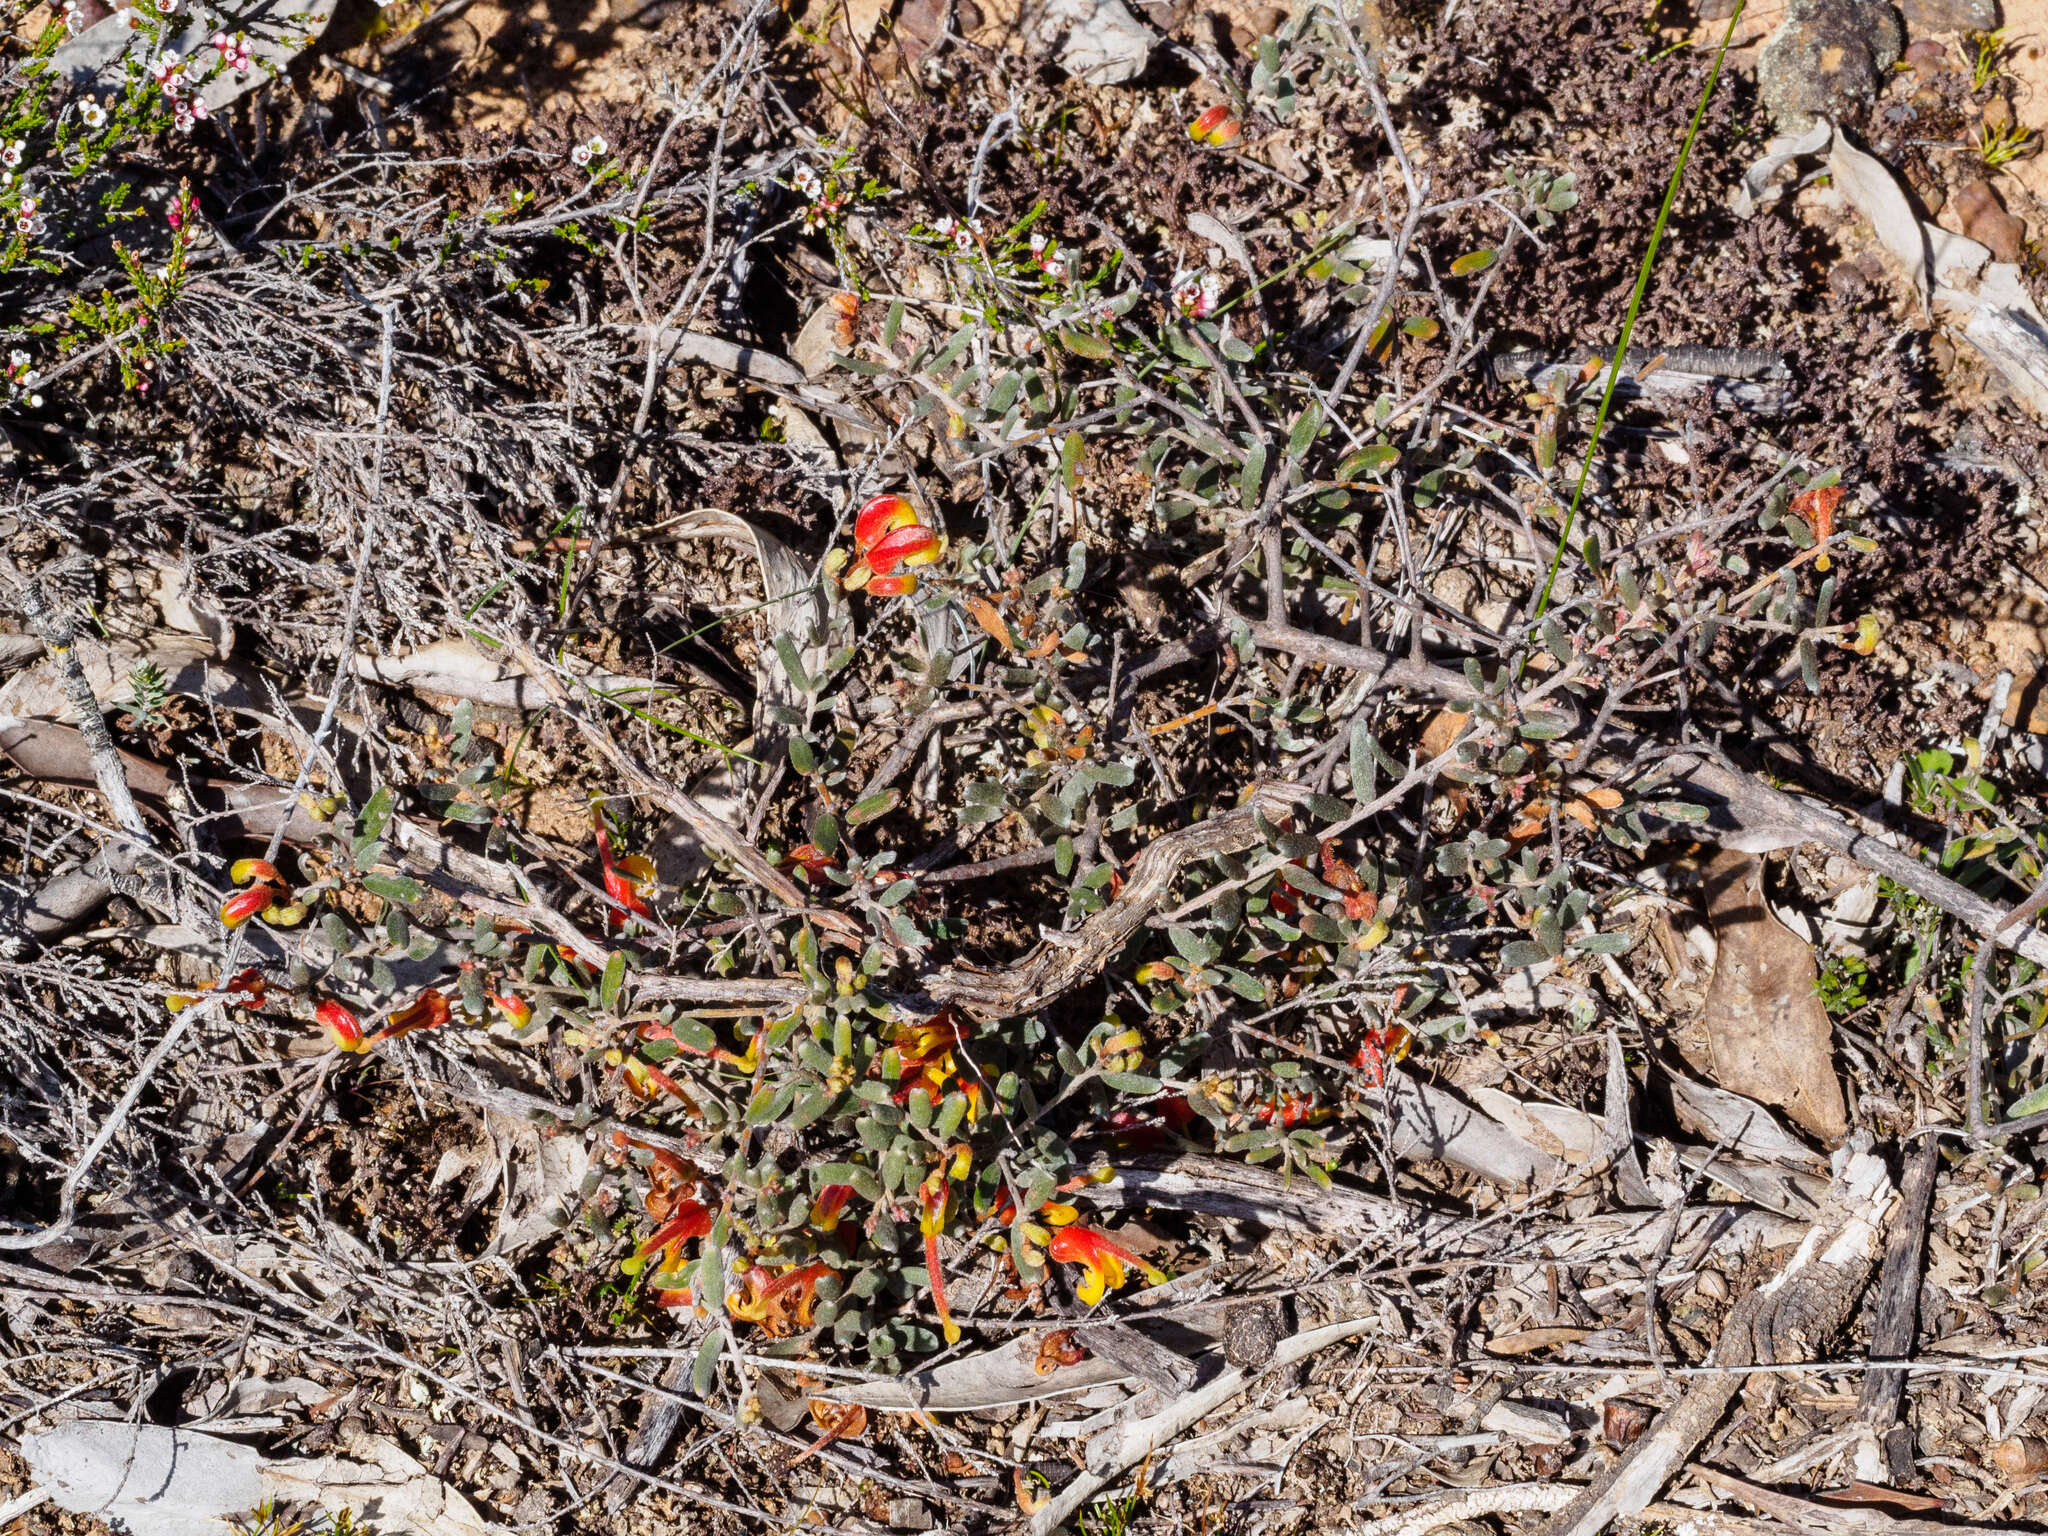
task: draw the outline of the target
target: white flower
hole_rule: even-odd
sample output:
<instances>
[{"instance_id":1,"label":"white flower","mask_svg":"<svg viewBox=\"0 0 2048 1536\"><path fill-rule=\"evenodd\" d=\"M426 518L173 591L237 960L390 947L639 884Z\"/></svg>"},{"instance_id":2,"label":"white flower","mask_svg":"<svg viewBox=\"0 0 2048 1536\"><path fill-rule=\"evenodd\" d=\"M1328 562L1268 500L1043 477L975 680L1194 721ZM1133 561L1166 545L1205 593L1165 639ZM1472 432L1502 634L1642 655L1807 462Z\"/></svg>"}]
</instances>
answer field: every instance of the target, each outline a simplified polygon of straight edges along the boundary
<instances>
[{"instance_id":1,"label":"white flower","mask_svg":"<svg viewBox=\"0 0 2048 1536\"><path fill-rule=\"evenodd\" d=\"M981 236L985 233L983 222L978 216L969 218L967 225L974 235Z\"/></svg>"},{"instance_id":2,"label":"white flower","mask_svg":"<svg viewBox=\"0 0 2048 1536\"><path fill-rule=\"evenodd\" d=\"M131 30L139 29L141 25L141 17L130 7L122 6L115 11L115 17L121 21Z\"/></svg>"},{"instance_id":3,"label":"white flower","mask_svg":"<svg viewBox=\"0 0 2048 1536\"><path fill-rule=\"evenodd\" d=\"M1029 249L1034 256L1042 254L1046 248L1047 242L1046 236L1042 233L1034 233L1030 236Z\"/></svg>"},{"instance_id":4,"label":"white flower","mask_svg":"<svg viewBox=\"0 0 2048 1536\"><path fill-rule=\"evenodd\" d=\"M96 129L104 125L107 113L95 102L87 101L80 106L80 117L87 127Z\"/></svg>"},{"instance_id":5,"label":"white flower","mask_svg":"<svg viewBox=\"0 0 2048 1536\"><path fill-rule=\"evenodd\" d=\"M18 211L21 215L33 217L39 210L40 206L39 200L33 197L23 196L18 206Z\"/></svg>"},{"instance_id":6,"label":"white flower","mask_svg":"<svg viewBox=\"0 0 2048 1536\"><path fill-rule=\"evenodd\" d=\"M194 119L192 113L181 108L174 116L174 124L180 132L189 134L192 130Z\"/></svg>"},{"instance_id":7,"label":"white flower","mask_svg":"<svg viewBox=\"0 0 2048 1536\"><path fill-rule=\"evenodd\" d=\"M32 388L40 382L40 374L35 370L31 369L23 373L19 381L22 388Z\"/></svg>"},{"instance_id":8,"label":"white flower","mask_svg":"<svg viewBox=\"0 0 2048 1536\"><path fill-rule=\"evenodd\" d=\"M190 104L190 112L193 117L202 121L207 120L210 116L210 109L203 98L195 97Z\"/></svg>"},{"instance_id":9,"label":"white flower","mask_svg":"<svg viewBox=\"0 0 2048 1536\"><path fill-rule=\"evenodd\" d=\"M44 403L44 398L41 394L37 393L29 396L29 403L32 408L40 408Z\"/></svg>"},{"instance_id":10,"label":"white flower","mask_svg":"<svg viewBox=\"0 0 2048 1536\"><path fill-rule=\"evenodd\" d=\"M591 153L587 145L578 144L570 152L570 157L573 163L580 167L587 166L591 158Z\"/></svg>"},{"instance_id":11,"label":"white flower","mask_svg":"<svg viewBox=\"0 0 2048 1536\"><path fill-rule=\"evenodd\" d=\"M31 360L30 354L21 350L15 350L10 353L10 363L13 368L19 370L27 367Z\"/></svg>"},{"instance_id":12,"label":"white flower","mask_svg":"<svg viewBox=\"0 0 2048 1536\"><path fill-rule=\"evenodd\" d=\"M956 227L956 221L950 216L942 216L934 226L937 233L942 236L951 238Z\"/></svg>"},{"instance_id":13,"label":"white flower","mask_svg":"<svg viewBox=\"0 0 2048 1536\"><path fill-rule=\"evenodd\" d=\"M792 186L807 197L815 198L819 187L818 177L813 169L807 165L799 165L791 175Z\"/></svg>"},{"instance_id":14,"label":"white flower","mask_svg":"<svg viewBox=\"0 0 2048 1536\"><path fill-rule=\"evenodd\" d=\"M594 135L587 141L587 147L592 157L602 156L607 152L608 146L606 140L600 135Z\"/></svg>"},{"instance_id":15,"label":"white flower","mask_svg":"<svg viewBox=\"0 0 2048 1536\"><path fill-rule=\"evenodd\" d=\"M973 239L966 228L958 228L954 233L955 248L964 253L973 249Z\"/></svg>"},{"instance_id":16,"label":"white flower","mask_svg":"<svg viewBox=\"0 0 2048 1536\"><path fill-rule=\"evenodd\" d=\"M18 167L22 161L22 152L25 146L24 141L16 140L0 146L0 166L11 168Z\"/></svg>"}]
</instances>

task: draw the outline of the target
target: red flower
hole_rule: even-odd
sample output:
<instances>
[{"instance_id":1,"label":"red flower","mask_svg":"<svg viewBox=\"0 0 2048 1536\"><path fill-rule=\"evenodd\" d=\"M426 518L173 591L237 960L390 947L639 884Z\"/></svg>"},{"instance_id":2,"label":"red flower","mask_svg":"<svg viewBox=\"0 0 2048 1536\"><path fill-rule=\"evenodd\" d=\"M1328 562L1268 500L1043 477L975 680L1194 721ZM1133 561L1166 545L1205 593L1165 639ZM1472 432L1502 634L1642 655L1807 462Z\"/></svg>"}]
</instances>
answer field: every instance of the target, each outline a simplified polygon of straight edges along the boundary
<instances>
[{"instance_id":1,"label":"red flower","mask_svg":"<svg viewBox=\"0 0 2048 1536\"><path fill-rule=\"evenodd\" d=\"M1243 123L1227 104L1218 104L1207 109L1189 124L1188 133L1196 142L1221 147L1234 143L1242 137Z\"/></svg>"},{"instance_id":2,"label":"red flower","mask_svg":"<svg viewBox=\"0 0 2048 1536\"><path fill-rule=\"evenodd\" d=\"M266 885L258 885L238 892L223 903L219 914L222 924L230 930L271 908L278 894L275 889Z\"/></svg>"},{"instance_id":3,"label":"red flower","mask_svg":"<svg viewBox=\"0 0 2048 1536\"><path fill-rule=\"evenodd\" d=\"M680 1244L687 1240L706 1236L711 1232L712 1218L708 1207L694 1199L683 1199L673 1207L673 1213L621 1266L627 1274L638 1274L656 1254L662 1255L659 1272L674 1270L680 1262Z\"/></svg>"},{"instance_id":4,"label":"red flower","mask_svg":"<svg viewBox=\"0 0 2048 1536\"><path fill-rule=\"evenodd\" d=\"M840 580L847 590L863 589L880 596L907 595L916 590L917 577L897 567L930 564L938 558L943 544L937 532L921 523L913 506L904 496L886 495L873 498L861 508L855 519L854 542L858 559Z\"/></svg>"},{"instance_id":5,"label":"red flower","mask_svg":"<svg viewBox=\"0 0 2048 1536\"><path fill-rule=\"evenodd\" d=\"M524 1028L530 1022L533 1011L532 1006L515 995L491 993L490 1000L504 1018L516 1028Z\"/></svg>"},{"instance_id":6,"label":"red flower","mask_svg":"<svg viewBox=\"0 0 2048 1536\"><path fill-rule=\"evenodd\" d=\"M405 1008L391 1014L385 1024L371 1038L370 1043L393 1039L416 1030L439 1028L447 1024L451 1016L450 1004L445 995L436 988L426 988Z\"/></svg>"},{"instance_id":7,"label":"red flower","mask_svg":"<svg viewBox=\"0 0 2048 1536\"><path fill-rule=\"evenodd\" d=\"M918 520L915 509L906 498L896 495L882 495L871 499L857 512L854 535L856 548L863 554L890 532L916 524Z\"/></svg>"},{"instance_id":8,"label":"red flower","mask_svg":"<svg viewBox=\"0 0 2048 1536\"><path fill-rule=\"evenodd\" d=\"M937 559L939 551L939 537L933 530L920 524L893 530L865 551L866 562L877 575L891 575L899 564L911 566L929 564Z\"/></svg>"},{"instance_id":9,"label":"red flower","mask_svg":"<svg viewBox=\"0 0 2048 1536\"><path fill-rule=\"evenodd\" d=\"M647 860L638 856L616 859L601 810L593 809L593 820L605 891L618 908L607 912L608 925L614 928L622 926L627 914L651 919L651 910L640 893L643 887L654 880L654 869Z\"/></svg>"},{"instance_id":10,"label":"red flower","mask_svg":"<svg viewBox=\"0 0 2048 1536\"><path fill-rule=\"evenodd\" d=\"M1083 1303L1091 1306L1101 1301L1109 1290L1121 1288L1125 1281L1127 1265L1141 1270L1151 1284L1162 1284L1167 1278L1163 1272L1145 1262L1106 1235L1085 1226L1067 1225L1054 1232L1047 1250L1050 1257L1058 1261L1083 1266L1084 1273L1077 1285L1077 1295Z\"/></svg>"},{"instance_id":11,"label":"red flower","mask_svg":"<svg viewBox=\"0 0 2048 1536\"><path fill-rule=\"evenodd\" d=\"M1412 1043L1412 1035L1406 1027L1397 1023L1367 1031L1362 1044L1350 1064L1363 1073L1368 1086L1377 1088L1383 1085L1386 1065L1390 1062L1398 1063L1406 1057Z\"/></svg>"},{"instance_id":12,"label":"red flower","mask_svg":"<svg viewBox=\"0 0 2048 1536\"><path fill-rule=\"evenodd\" d=\"M344 1052L366 1052L370 1045L355 1014L337 1001L330 999L319 1004L315 1011L315 1019L328 1033L335 1048Z\"/></svg>"}]
</instances>

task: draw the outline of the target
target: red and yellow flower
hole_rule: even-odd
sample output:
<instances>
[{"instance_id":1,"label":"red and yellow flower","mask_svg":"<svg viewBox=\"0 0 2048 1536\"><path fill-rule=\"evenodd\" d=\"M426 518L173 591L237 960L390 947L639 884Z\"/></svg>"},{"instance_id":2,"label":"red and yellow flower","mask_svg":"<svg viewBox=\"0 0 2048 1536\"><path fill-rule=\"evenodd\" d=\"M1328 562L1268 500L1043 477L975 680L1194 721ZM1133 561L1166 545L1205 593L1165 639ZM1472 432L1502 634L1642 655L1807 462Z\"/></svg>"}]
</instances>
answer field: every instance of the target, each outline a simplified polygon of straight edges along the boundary
<instances>
[{"instance_id":1,"label":"red and yellow flower","mask_svg":"<svg viewBox=\"0 0 2048 1536\"><path fill-rule=\"evenodd\" d=\"M856 514L853 542L858 558L840 579L847 591L864 589L877 596L908 595L916 590L917 580L912 568L936 562L943 550L943 541L936 531L922 523L909 499L894 494L874 497Z\"/></svg>"},{"instance_id":2,"label":"red and yellow flower","mask_svg":"<svg viewBox=\"0 0 2048 1536\"><path fill-rule=\"evenodd\" d=\"M258 1007L264 1000L268 984L259 969L245 968L223 983L215 983L200 994L170 994L165 999L167 1010L175 1015L217 991L228 994L226 1001L233 1006Z\"/></svg>"},{"instance_id":3,"label":"red and yellow flower","mask_svg":"<svg viewBox=\"0 0 2048 1536\"><path fill-rule=\"evenodd\" d=\"M817 1285L832 1272L822 1261L790 1267L770 1278L765 1265L753 1264L744 1272L745 1295L729 1290L726 1300L727 1310L735 1318L756 1323L772 1339L812 1325L812 1313Z\"/></svg>"},{"instance_id":4,"label":"red and yellow flower","mask_svg":"<svg viewBox=\"0 0 2048 1536\"><path fill-rule=\"evenodd\" d=\"M821 1232L830 1233L836 1230L843 1210L855 1192L851 1184L829 1184L821 1189L812 1204L809 1219L812 1226Z\"/></svg>"},{"instance_id":5,"label":"red and yellow flower","mask_svg":"<svg viewBox=\"0 0 2048 1536\"><path fill-rule=\"evenodd\" d=\"M218 913L223 926L233 930L252 918L268 910L277 899L278 891L269 885L255 885L237 892L225 901Z\"/></svg>"},{"instance_id":6,"label":"red and yellow flower","mask_svg":"<svg viewBox=\"0 0 2048 1536\"><path fill-rule=\"evenodd\" d=\"M335 1049L345 1052L359 1053L368 1051L371 1043L354 1013L338 1001L327 998L315 1008L315 1019L327 1032Z\"/></svg>"},{"instance_id":7,"label":"red and yellow flower","mask_svg":"<svg viewBox=\"0 0 2048 1536\"><path fill-rule=\"evenodd\" d=\"M1188 133L1194 141L1214 147L1224 147L1237 142L1243 135L1243 122L1228 104L1218 104L1208 108L1189 124Z\"/></svg>"},{"instance_id":8,"label":"red and yellow flower","mask_svg":"<svg viewBox=\"0 0 2048 1536\"><path fill-rule=\"evenodd\" d=\"M593 808L595 837L601 864L604 889L614 905L607 913L608 927L620 928L630 915L650 919L652 912L643 894L654 882L656 873L650 861L636 854L616 859L602 810Z\"/></svg>"},{"instance_id":9,"label":"red and yellow flower","mask_svg":"<svg viewBox=\"0 0 2048 1536\"><path fill-rule=\"evenodd\" d=\"M1049 1257L1057 1261L1081 1266L1083 1272L1076 1285L1077 1295L1084 1304L1095 1305L1111 1290L1120 1289L1126 1281L1126 1266L1142 1271L1149 1284L1163 1284L1168 1276L1101 1232L1075 1223L1061 1227L1053 1233L1047 1249Z\"/></svg>"},{"instance_id":10,"label":"red and yellow flower","mask_svg":"<svg viewBox=\"0 0 2048 1536\"><path fill-rule=\"evenodd\" d=\"M397 1038L417 1030L436 1029L448 1024L451 1014L449 999L439 989L430 987L422 990L413 1001L390 1015L383 1026L371 1037L370 1044Z\"/></svg>"},{"instance_id":11,"label":"red and yellow flower","mask_svg":"<svg viewBox=\"0 0 2048 1536\"><path fill-rule=\"evenodd\" d=\"M532 1005L513 994L491 993L490 998L491 1003L505 1021L517 1029L523 1029L530 1023L533 1013Z\"/></svg>"},{"instance_id":12,"label":"red and yellow flower","mask_svg":"<svg viewBox=\"0 0 2048 1536\"><path fill-rule=\"evenodd\" d=\"M656 1267L657 1274L676 1270L681 1264L680 1246L685 1241L706 1236L711 1232L712 1218L709 1208L693 1197L674 1202L670 1214L621 1266L626 1274L639 1274L659 1254L661 1261Z\"/></svg>"}]
</instances>

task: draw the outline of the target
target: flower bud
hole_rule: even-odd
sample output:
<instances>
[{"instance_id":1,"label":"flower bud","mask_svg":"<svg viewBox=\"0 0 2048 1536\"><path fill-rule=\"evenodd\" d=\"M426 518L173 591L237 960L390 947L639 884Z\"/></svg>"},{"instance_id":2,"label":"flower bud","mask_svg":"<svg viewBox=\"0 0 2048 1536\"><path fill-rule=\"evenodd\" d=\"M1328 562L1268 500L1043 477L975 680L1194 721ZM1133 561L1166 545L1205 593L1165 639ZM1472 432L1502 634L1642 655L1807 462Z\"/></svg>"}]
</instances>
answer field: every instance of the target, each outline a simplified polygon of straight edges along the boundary
<instances>
[{"instance_id":1,"label":"flower bud","mask_svg":"<svg viewBox=\"0 0 2048 1536\"><path fill-rule=\"evenodd\" d=\"M885 495L873 498L862 506L856 517L854 538L856 547L864 552L887 534L895 530L916 524L918 520L914 507L906 498L898 495Z\"/></svg>"},{"instance_id":2,"label":"flower bud","mask_svg":"<svg viewBox=\"0 0 2048 1536\"><path fill-rule=\"evenodd\" d=\"M270 886L255 886L237 893L222 904L219 915L223 925L232 930L251 918L270 909L278 893Z\"/></svg>"},{"instance_id":3,"label":"flower bud","mask_svg":"<svg viewBox=\"0 0 2048 1536\"><path fill-rule=\"evenodd\" d=\"M268 860L255 858L245 858L236 861L230 868L231 880L238 885L246 885L255 881L281 883L282 878L276 866Z\"/></svg>"},{"instance_id":4,"label":"flower bud","mask_svg":"<svg viewBox=\"0 0 2048 1536\"><path fill-rule=\"evenodd\" d=\"M345 1052L363 1052L368 1050L369 1043L355 1014L337 1001L330 999L319 1004L315 1011L315 1019L327 1032L335 1048Z\"/></svg>"},{"instance_id":5,"label":"flower bud","mask_svg":"<svg viewBox=\"0 0 2048 1536\"><path fill-rule=\"evenodd\" d=\"M1227 104L1218 104L1207 109L1190 124L1188 130L1191 138L1197 142L1219 147L1235 143L1242 137L1243 127L1242 122Z\"/></svg>"},{"instance_id":6,"label":"flower bud","mask_svg":"<svg viewBox=\"0 0 2048 1536\"><path fill-rule=\"evenodd\" d=\"M867 564L879 575L886 576L894 573L898 565L913 566L930 564L939 557L940 539L935 531L922 525L900 527L888 533L866 551Z\"/></svg>"}]
</instances>

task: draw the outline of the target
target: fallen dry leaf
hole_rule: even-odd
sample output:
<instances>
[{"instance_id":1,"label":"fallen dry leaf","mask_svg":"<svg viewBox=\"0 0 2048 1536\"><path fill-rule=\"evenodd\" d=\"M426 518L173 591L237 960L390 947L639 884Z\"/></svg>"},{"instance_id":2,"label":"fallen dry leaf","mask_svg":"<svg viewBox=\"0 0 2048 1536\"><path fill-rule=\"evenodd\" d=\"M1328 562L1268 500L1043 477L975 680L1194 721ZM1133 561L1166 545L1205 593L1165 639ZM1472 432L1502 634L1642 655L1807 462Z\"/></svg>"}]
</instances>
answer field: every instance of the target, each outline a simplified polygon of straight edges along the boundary
<instances>
[{"instance_id":1,"label":"fallen dry leaf","mask_svg":"<svg viewBox=\"0 0 2048 1536\"><path fill-rule=\"evenodd\" d=\"M1705 1003L1703 1022L1710 1076L1723 1087L1784 1110L1799 1126L1831 1144L1847 1133L1846 1108L1832 1062L1832 1026L1816 992L1817 970L1811 948L1771 915L1762 892L1763 861L1754 855L1724 849L1706 868L1706 890L1718 952Z\"/></svg>"},{"instance_id":2,"label":"fallen dry leaf","mask_svg":"<svg viewBox=\"0 0 2048 1536\"><path fill-rule=\"evenodd\" d=\"M969 594L964 601L971 615L980 627L1007 650L1017 650L1017 644L1007 623L998 609L984 598Z\"/></svg>"}]
</instances>

